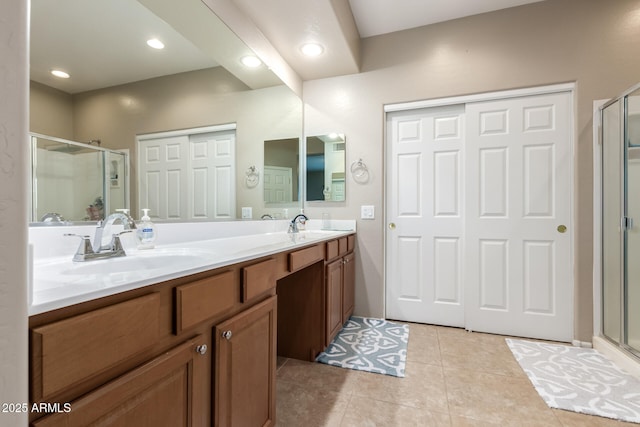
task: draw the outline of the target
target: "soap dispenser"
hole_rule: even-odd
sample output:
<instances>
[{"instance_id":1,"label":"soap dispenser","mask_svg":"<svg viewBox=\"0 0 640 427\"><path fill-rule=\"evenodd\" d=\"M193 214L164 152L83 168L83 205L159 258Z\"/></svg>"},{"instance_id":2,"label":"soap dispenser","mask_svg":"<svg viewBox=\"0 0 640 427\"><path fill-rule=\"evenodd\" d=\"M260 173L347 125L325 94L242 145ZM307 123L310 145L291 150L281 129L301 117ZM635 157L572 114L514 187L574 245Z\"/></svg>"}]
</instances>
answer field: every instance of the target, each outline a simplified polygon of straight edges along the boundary
<instances>
[{"instance_id":1,"label":"soap dispenser","mask_svg":"<svg viewBox=\"0 0 640 427\"><path fill-rule=\"evenodd\" d=\"M157 236L156 235L155 225L152 223L150 218L148 214L150 209L142 209L143 215L140 223L137 229L138 247L140 249L150 249L154 248L154 243Z\"/></svg>"}]
</instances>

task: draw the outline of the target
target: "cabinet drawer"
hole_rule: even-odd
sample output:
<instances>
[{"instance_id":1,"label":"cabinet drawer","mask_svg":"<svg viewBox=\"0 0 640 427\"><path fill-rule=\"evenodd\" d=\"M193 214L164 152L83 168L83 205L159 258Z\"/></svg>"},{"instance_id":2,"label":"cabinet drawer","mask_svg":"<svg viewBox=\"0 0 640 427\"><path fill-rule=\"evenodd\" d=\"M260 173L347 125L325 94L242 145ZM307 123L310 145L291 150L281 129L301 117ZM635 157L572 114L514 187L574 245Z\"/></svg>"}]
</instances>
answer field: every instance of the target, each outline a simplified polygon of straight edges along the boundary
<instances>
[{"instance_id":1,"label":"cabinet drawer","mask_svg":"<svg viewBox=\"0 0 640 427\"><path fill-rule=\"evenodd\" d=\"M348 241L347 237L343 237L339 239L338 238L339 250L339 254L340 256L343 255L348 252Z\"/></svg>"},{"instance_id":2,"label":"cabinet drawer","mask_svg":"<svg viewBox=\"0 0 640 427\"><path fill-rule=\"evenodd\" d=\"M209 358L201 356L195 349L207 339L201 335L186 342L70 403L70 411L60 411L32 422L32 427L78 427L102 425L135 426L180 426L187 425L187 421L192 415L194 420L191 425L206 425L201 414L207 402L205 393L206 387L206 362L211 363Z\"/></svg>"},{"instance_id":3,"label":"cabinet drawer","mask_svg":"<svg viewBox=\"0 0 640 427\"><path fill-rule=\"evenodd\" d=\"M155 344L160 335L160 296L157 292L148 295L32 329L32 401L44 400L72 385L96 375Z\"/></svg>"},{"instance_id":4,"label":"cabinet drawer","mask_svg":"<svg viewBox=\"0 0 640 427\"><path fill-rule=\"evenodd\" d=\"M332 240L328 242L327 243L327 252L325 257L325 261L330 261L328 260L333 259L338 256L338 241L336 240Z\"/></svg>"},{"instance_id":5,"label":"cabinet drawer","mask_svg":"<svg viewBox=\"0 0 640 427\"><path fill-rule=\"evenodd\" d=\"M176 334L203 321L223 313L227 310L231 309L238 300L239 290L232 271L227 272L210 277L188 284L176 287Z\"/></svg>"},{"instance_id":6,"label":"cabinet drawer","mask_svg":"<svg viewBox=\"0 0 640 427\"><path fill-rule=\"evenodd\" d=\"M289 254L289 271L292 272L312 264L316 262L324 259L324 245L319 244L314 246L303 249L293 252Z\"/></svg>"},{"instance_id":7,"label":"cabinet drawer","mask_svg":"<svg viewBox=\"0 0 640 427\"><path fill-rule=\"evenodd\" d=\"M243 281L242 302L246 302L259 295L276 286L276 281L275 277L276 269L276 259L270 259L247 267L242 268Z\"/></svg>"},{"instance_id":8,"label":"cabinet drawer","mask_svg":"<svg viewBox=\"0 0 640 427\"><path fill-rule=\"evenodd\" d=\"M330 260L338 256L338 250L339 252L338 244L338 240L334 240L326 242L326 255L325 260Z\"/></svg>"},{"instance_id":9,"label":"cabinet drawer","mask_svg":"<svg viewBox=\"0 0 640 427\"><path fill-rule=\"evenodd\" d=\"M353 251L355 247L355 235L351 235L347 236L347 251Z\"/></svg>"}]
</instances>

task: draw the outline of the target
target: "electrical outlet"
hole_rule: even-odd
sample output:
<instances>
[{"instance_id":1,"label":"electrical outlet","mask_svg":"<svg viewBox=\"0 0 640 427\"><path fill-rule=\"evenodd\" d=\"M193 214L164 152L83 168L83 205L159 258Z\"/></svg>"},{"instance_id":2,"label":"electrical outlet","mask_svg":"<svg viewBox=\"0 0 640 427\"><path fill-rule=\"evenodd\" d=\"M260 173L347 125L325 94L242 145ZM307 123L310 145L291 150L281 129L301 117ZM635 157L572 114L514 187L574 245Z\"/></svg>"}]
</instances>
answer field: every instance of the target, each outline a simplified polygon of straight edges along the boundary
<instances>
[{"instance_id":1,"label":"electrical outlet","mask_svg":"<svg viewBox=\"0 0 640 427\"><path fill-rule=\"evenodd\" d=\"M252 207L242 207L242 219L252 219Z\"/></svg>"},{"instance_id":2,"label":"electrical outlet","mask_svg":"<svg viewBox=\"0 0 640 427\"><path fill-rule=\"evenodd\" d=\"M361 207L361 219L364 219L371 220L375 218L375 213L374 206L370 205L364 205L362 206Z\"/></svg>"}]
</instances>

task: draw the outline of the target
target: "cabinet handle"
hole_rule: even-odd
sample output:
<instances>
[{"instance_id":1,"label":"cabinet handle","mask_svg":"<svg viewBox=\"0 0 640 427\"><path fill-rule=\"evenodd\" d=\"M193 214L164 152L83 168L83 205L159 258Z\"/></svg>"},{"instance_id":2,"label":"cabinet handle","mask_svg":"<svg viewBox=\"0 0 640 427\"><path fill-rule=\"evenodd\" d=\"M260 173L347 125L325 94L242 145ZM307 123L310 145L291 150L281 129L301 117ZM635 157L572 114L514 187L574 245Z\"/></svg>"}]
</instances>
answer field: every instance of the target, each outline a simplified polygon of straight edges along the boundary
<instances>
[{"instance_id":1,"label":"cabinet handle","mask_svg":"<svg viewBox=\"0 0 640 427\"><path fill-rule=\"evenodd\" d=\"M195 351L201 355L205 355L208 349L207 345L205 344L204 344L196 347Z\"/></svg>"},{"instance_id":2,"label":"cabinet handle","mask_svg":"<svg viewBox=\"0 0 640 427\"><path fill-rule=\"evenodd\" d=\"M222 332L222 337L226 339L226 340L230 340L232 336L232 332L229 330Z\"/></svg>"}]
</instances>

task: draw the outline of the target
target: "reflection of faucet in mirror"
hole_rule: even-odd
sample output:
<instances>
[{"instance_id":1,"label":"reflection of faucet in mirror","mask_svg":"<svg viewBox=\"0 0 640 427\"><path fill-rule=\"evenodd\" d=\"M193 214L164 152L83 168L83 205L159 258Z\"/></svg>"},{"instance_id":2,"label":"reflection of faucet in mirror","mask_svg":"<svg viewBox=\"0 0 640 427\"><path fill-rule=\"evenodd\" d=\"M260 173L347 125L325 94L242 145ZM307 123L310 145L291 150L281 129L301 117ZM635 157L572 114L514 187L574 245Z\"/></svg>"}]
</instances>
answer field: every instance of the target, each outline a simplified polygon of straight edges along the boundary
<instances>
[{"instance_id":1,"label":"reflection of faucet in mirror","mask_svg":"<svg viewBox=\"0 0 640 427\"><path fill-rule=\"evenodd\" d=\"M298 222L304 225L308 218L307 216L301 213L301 214L296 215L290 223L288 229L288 233L299 233Z\"/></svg>"},{"instance_id":2,"label":"reflection of faucet in mirror","mask_svg":"<svg viewBox=\"0 0 640 427\"><path fill-rule=\"evenodd\" d=\"M266 220L272 220L274 219L272 215L268 214L263 214L261 217L261 219Z\"/></svg>"},{"instance_id":3,"label":"reflection of faucet in mirror","mask_svg":"<svg viewBox=\"0 0 640 427\"><path fill-rule=\"evenodd\" d=\"M43 222L48 224L57 223L61 223L61 224L65 223L65 220L63 216L58 213L53 212L49 212L44 215L40 220L40 222Z\"/></svg>"},{"instance_id":4,"label":"reflection of faucet in mirror","mask_svg":"<svg viewBox=\"0 0 640 427\"><path fill-rule=\"evenodd\" d=\"M117 221L121 222L126 233L137 228L134 219L129 214L127 209L123 209L115 213L110 214L105 220L101 221L96 229L93 246L94 251L98 253L104 251L113 251L115 245L120 243L118 235L111 236L111 228ZM111 238L110 242L106 245L102 242L105 236Z\"/></svg>"}]
</instances>

